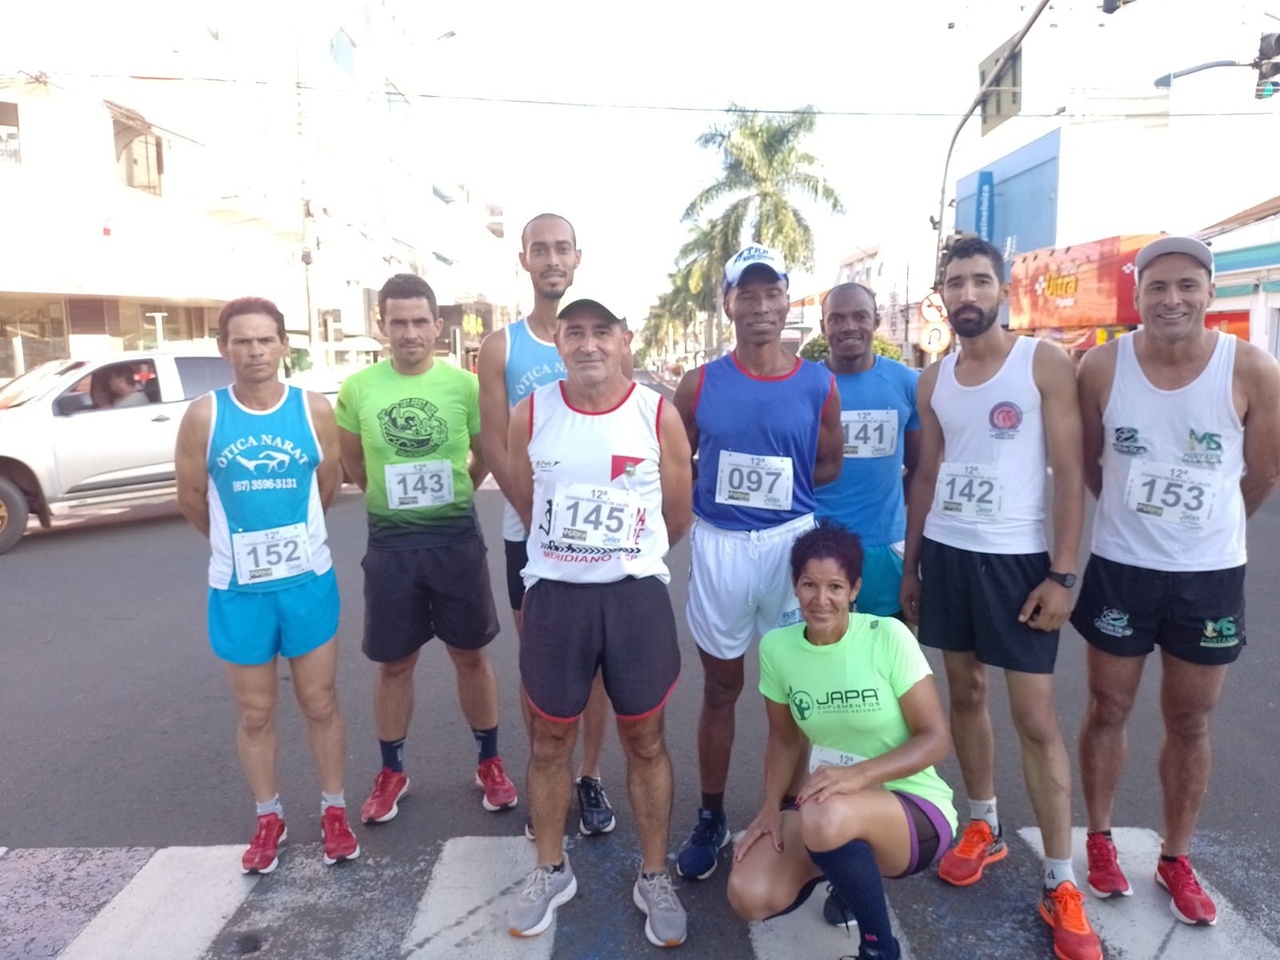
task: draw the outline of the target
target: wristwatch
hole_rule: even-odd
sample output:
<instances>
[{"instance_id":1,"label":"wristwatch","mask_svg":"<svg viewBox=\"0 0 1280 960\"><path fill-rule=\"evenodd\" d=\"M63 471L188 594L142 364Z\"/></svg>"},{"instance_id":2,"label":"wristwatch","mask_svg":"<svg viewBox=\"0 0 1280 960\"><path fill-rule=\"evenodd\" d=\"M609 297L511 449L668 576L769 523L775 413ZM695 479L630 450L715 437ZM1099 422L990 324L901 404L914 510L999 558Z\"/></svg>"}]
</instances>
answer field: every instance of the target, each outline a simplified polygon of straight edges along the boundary
<instances>
[{"instance_id":1,"label":"wristwatch","mask_svg":"<svg viewBox=\"0 0 1280 960\"><path fill-rule=\"evenodd\" d=\"M1046 575L1046 579L1050 580L1068 589L1073 587L1076 582L1076 575L1072 573L1061 573L1049 570Z\"/></svg>"}]
</instances>

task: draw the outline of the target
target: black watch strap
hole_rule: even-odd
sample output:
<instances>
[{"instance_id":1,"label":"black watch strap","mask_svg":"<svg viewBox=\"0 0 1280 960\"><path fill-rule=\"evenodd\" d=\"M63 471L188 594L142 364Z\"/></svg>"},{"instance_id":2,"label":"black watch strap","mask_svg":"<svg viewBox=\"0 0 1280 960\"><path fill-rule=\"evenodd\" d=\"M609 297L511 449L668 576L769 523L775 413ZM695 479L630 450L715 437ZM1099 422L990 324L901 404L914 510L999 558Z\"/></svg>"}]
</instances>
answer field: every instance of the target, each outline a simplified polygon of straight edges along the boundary
<instances>
[{"instance_id":1,"label":"black watch strap","mask_svg":"<svg viewBox=\"0 0 1280 960\"><path fill-rule=\"evenodd\" d=\"M1046 573L1046 578L1066 588L1070 588L1074 586L1076 582L1076 575L1072 573L1061 573L1051 570Z\"/></svg>"}]
</instances>

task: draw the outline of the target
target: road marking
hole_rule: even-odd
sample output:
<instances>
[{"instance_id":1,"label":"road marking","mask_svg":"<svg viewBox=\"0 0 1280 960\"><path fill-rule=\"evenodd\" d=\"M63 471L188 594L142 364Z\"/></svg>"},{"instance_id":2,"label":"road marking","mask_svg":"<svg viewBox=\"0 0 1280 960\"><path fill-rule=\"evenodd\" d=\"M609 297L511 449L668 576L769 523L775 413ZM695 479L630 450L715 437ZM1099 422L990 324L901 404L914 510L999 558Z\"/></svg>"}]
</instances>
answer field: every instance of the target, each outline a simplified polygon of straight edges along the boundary
<instances>
[{"instance_id":1,"label":"road marking","mask_svg":"<svg viewBox=\"0 0 1280 960\"><path fill-rule=\"evenodd\" d=\"M519 891L527 874L536 866L536 848L522 836L514 837L457 837L446 842L435 864L425 893L419 902L416 916L403 942L400 957L415 960L453 960L460 955L484 957L488 960L551 960L556 930L555 922L541 935L529 938L512 937L506 930L506 911L509 898Z\"/></svg>"},{"instance_id":2,"label":"road marking","mask_svg":"<svg viewBox=\"0 0 1280 960\"><path fill-rule=\"evenodd\" d=\"M244 845L208 847L173 847L157 850L126 887L109 902L59 956L59 960L100 960L109 956L137 960L198 960L255 885L258 876L243 876L238 868Z\"/></svg>"},{"instance_id":3,"label":"road marking","mask_svg":"<svg viewBox=\"0 0 1280 960\"><path fill-rule=\"evenodd\" d=\"M750 923L750 936L755 960L793 960L797 957L826 957L851 956L857 953L860 944L856 924L848 931L827 924L821 913L826 896L826 886L820 883L805 904L788 914L778 918ZM890 922L901 947L901 960L913 960L913 954L896 917L890 907Z\"/></svg>"},{"instance_id":4,"label":"road marking","mask_svg":"<svg viewBox=\"0 0 1280 960\"><path fill-rule=\"evenodd\" d=\"M1202 960L1206 957L1238 957L1253 960L1280 960L1280 948L1249 926L1247 920L1202 875L1201 884L1215 902L1219 921L1215 927L1193 927L1180 922L1170 914L1169 896L1153 879L1162 839L1152 830L1141 828L1114 828L1112 833L1121 866L1133 889L1133 896L1099 900L1086 891L1088 915L1109 956L1179 960ZM1073 863L1081 888L1086 889L1087 868L1085 829L1075 828L1072 835ZM1039 855L1044 854L1039 828L1021 828L1018 835Z\"/></svg>"}]
</instances>

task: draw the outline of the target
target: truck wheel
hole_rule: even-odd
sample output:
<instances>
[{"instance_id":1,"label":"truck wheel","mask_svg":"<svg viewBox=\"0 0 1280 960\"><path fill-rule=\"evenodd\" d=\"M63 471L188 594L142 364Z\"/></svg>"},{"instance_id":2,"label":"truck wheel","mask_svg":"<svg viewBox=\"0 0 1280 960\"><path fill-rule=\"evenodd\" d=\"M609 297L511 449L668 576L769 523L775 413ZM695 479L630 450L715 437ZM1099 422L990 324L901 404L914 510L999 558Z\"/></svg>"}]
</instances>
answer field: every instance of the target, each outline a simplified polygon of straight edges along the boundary
<instances>
[{"instance_id":1,"label":"truck wheel","mask_svg":"<svg viewBox=\"0 0 1280 960\"><path fill-rule=\"evenodd\" d=\"M13 482L0 476L0 555L15 546L25 533L29 512L29 508L26 496Z\"/></svg>"}]
</instances>

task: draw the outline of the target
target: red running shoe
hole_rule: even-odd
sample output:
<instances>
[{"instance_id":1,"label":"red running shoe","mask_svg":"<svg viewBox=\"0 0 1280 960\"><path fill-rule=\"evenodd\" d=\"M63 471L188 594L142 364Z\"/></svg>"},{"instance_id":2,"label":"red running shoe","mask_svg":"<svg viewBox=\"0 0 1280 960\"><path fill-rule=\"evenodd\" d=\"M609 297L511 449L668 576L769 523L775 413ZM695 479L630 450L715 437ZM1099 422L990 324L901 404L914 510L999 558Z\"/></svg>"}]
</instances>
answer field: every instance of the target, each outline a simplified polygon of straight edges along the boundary
<instances>
[{"instance_id":1,"label":"red running shoe","mask_svg":"<svg viewBox=\"0 0 1280 960\"><path fill-rule=\"evenodd\" d=\"M1087 833L1086 841L1088 865L1088 873L1087 882L1090 890L1096 897L1104 899L1116 896L1131 896L1133 892L1129 883L1119 867L1116 848L1111 838L1104 833Z\"/></svg>"},{"instance_id":2,"label":"red running shoe","mask_svg":"<svg viewBox=\"0 0 1280 960\"><path fill-rule=\"evenodd\" d=\"M331 866L341 861L353 860L358 858L360 854L359 844L348 823L345 807L329 806L323 812L321 822L323 842L323 859L326 866Z\"/></svg>"},{"instance_id":3,"label":"red running shoe","mask_svg":"<svg viewBox=\"0 0 1280 960\"><path fill-rule=\"evenodd\" d=\"M492 812L515 807L518 802L517 789L505 773L500 756L496 756L479 764L476 775L476 785L483 790L482 804L485 809Z\"/></svg>"},{"instance_id":4,"label":"red running shoe","mask_svg":"<svg viewBox=\"0 0 1280 960\"><path fill-rule=\"evenodd\" d=\"M1009 852L1001 836L995 835L986 820L976 819L969 821L956 844L944 854L938 868L938 876L946 882L955 886L968 886L980 880L985 865L1003 860Z\"/></svg>"},{"instance_id":5,"label":"red running shoe","mask_svg":"<svg viewBox=\"0 0 1280 960\"><path fill-rule=\"evenodd\" d=\"M1156 881L1171 894L1170 910L1178 920L1188 925L1216 925L1216 908L1212 900L1202 888L1187 856L1183 855L1172 861L1160 860L1157 868Z\"/></svg>"},{"instance_id":6,"label":"red running shoe","mask_svg":"<svg viewBox=\"0 0 1280 960\"><path fill-rule=\"evenodd\" d=\"M258 816L257 831L242 858L241 868L243 873L269 874L278 867L278 847L287 840L287 829L284 821L276 812Z\"/></svg>"},{"instance_id":7,"label":"red running shoe","mask_svg":"<svg viewBox=\"0 0 1280 960\"><path fill-rule=\"evenodd\" d=\"M1061 960L1102 960L1103 955L1099 939L1089 922L1085 912L1083 895L1072 882L1066 881L1053 890L1046 890L1039 906L1040 917L1053 929L1053 943L1055 956Z\"/></svg>"},{"instance_id":8,"label":"red running shoe","mask_svg":"<svg viewBox=\"0 0 1280 960\"><path fill-rule=\"evenodd\" d=\"M377 775L372 792L362 805L360 815L363 823L383 823L394 819L398 814L398 801L408 793L410 784L409 778L402 772L393 771L389 768L383 767Z\"/></svg>"}]
</instances>

